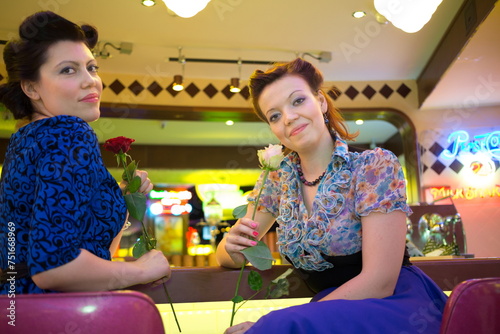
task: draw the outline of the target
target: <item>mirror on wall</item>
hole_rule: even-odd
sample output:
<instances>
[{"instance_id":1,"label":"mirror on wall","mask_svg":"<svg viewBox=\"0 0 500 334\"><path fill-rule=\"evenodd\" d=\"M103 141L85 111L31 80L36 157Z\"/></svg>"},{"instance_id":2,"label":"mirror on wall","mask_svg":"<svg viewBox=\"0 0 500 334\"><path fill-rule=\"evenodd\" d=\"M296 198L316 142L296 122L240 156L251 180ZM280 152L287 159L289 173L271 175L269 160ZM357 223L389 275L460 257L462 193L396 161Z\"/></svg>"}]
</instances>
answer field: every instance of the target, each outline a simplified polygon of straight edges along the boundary
<instances>
[{"instance_id":1,"label":"mirror on wall","mask_svg":"<svg viewBox=\"0 0 500 334\"><path fill-rule=\"evenodd\" d=\"M102 104L102 118L91 124L101 142L113 137L125 135L136 140L137 151L150 148L142 153L141 161L142 167L146 168L151 157L155 158L156 165L148 167L159 169L168 168L174 158L177 164L169 169L176 169L176 177L180 175L179 168L192 170L208 168L205 162L217 160L228 162L210 167L211 169L257 168L258 164L254 153L256 149L278 141L269 129L267 124L261 121L248 109L234 110L191 108L152 106L141 106L133 110ZM404 169L408 187L408 199L410 203L419 203L419 180L418 155L415 130L409 118L402 112L392 109L344 109L342 112L346 120L350 132L359 131L359 136L351 144L362 148L383 147L393 152L399 158ZM9 136L15 131L16 121L4 110L0 130L0 151L5 152ZM239 163L228 163L237 159ZM168 146L162 151L161 146Z\"/></svg>"}]
</instances>

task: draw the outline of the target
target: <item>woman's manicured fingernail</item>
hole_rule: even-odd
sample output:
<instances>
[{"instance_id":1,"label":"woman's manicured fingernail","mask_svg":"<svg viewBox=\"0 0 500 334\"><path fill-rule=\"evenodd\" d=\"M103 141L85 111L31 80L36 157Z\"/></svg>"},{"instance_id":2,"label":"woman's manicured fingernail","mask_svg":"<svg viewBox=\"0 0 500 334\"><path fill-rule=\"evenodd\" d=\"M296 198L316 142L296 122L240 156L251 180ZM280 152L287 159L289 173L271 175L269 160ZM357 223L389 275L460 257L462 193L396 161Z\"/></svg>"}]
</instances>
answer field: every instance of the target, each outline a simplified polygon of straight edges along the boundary
<instances>
[{"instance_id":1,"label":"woman's manicured fingernail","mask_svg":"<svg viewBox=\"0 0 500 334\"><path fill-rule=\"evenodd\" d=\"M257 245L257 242L256 241L252 241L251 243L253 246Z\"/></svg>"},{"instance_id":2,"label":"woman's manicured fingernail","mask_svg":"<svg viewBox=\"0 0 500 334\"><path fill-rule=\"evenodd\" d=\"M253 231L253 235L256 236L260 235L259 234L257 231Z\"/></svg>"},{"instance_id":3,"label":"woman's manicured fingernail","mask_svg":"<svg viewBox=\"0 0 500 334\"><path fill-rule=\"evenodd\" d=\"M251 223L251 227L254 228L258 225L255 223Z\"/></svg>"}]
</instances>

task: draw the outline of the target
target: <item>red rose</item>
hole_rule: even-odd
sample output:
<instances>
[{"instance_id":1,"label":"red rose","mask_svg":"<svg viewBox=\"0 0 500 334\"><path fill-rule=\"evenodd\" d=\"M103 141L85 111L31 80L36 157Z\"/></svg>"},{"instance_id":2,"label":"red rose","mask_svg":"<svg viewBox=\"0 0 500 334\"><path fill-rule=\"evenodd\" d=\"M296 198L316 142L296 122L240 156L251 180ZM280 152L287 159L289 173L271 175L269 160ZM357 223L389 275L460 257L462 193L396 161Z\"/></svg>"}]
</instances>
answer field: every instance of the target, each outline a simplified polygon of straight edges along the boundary
<instances>
[{"instance_id":1,"label":"red rose","mask_svg":"<svg viewBox=\"0 0 500 334\"><path fill-rule=\"evenodd\" d=\"M130 150L131 144L136 140L129 138L121 136L118 137L109 139L103 144L103 148L115 154L126 153Z\"/></svg>"}]
</instances>

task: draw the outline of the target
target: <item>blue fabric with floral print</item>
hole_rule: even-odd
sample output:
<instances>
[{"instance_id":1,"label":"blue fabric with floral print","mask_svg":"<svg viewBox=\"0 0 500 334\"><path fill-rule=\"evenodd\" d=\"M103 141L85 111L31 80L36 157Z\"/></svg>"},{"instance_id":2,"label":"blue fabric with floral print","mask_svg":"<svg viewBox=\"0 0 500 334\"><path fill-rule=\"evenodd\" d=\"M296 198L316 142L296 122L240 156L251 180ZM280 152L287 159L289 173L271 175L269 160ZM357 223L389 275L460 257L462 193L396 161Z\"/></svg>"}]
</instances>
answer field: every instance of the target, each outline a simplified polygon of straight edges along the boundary
<instances>
[{"instance_id":1,"label":"blue fabric with floral print","mask_svg":"<svg viewBox=\"0 0 500 334\"><path fill-rule=\"evenodd\" d=\"M277 232L280 253L288 257L296 268L319 271L332 268L332 264L324 259L321 254L329 256L340 256L353 254L361 250L362 237L361 230L361 217L373 212L390 212L399 209L408 215L412 212L406 202L406 191L404 176L398 159L392 152L378 148L360 153L348 151L348 145L344 140L337 138L336 147L324 176L319 185L310 214L306 209L300 190L300 181L297 169L297 153L291 152L282 162L280 170L270 173L260 198L259 210L269 212L275 216L279 225ZM262 182L262 175L248 199L254 202Z\"/></svg>"},{"instance_id":2,"label":"blue fabric with floral print","mask_svg":"<svg viewBox=\"0 0 500 334\"><path fill-rule=\"evenodd\" d=\"M122 227L126 216L126 206L118 185L103 164L97 138L91 127L80 118L71 116L57 116L36 121L21 128L12 136L7 150L0 187L0 268L8 268L7 236L9 223L15 225L15 263L27 263L30 276L63 265L77 258L83 248L101 258L110 260L111 256L109 249L111 243ZM37 287L29 276L16 280L16 293L40 293L45 291ZM8 292L9 284L4 284L1 288L0 293L4 294Z\"/></svg>"}]
</instances>

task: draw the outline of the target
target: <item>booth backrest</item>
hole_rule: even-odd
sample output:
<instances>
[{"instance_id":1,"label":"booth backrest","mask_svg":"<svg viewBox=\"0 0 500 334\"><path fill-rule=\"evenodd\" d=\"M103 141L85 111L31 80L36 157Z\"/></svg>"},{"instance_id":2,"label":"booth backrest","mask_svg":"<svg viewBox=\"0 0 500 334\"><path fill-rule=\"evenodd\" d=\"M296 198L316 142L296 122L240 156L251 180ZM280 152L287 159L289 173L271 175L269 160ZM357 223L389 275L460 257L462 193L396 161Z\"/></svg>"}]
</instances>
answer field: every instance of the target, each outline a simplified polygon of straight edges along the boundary
<instances>
[{"instance_id":1,"label":"booth backrest","mask_svg":"<svg viewBox=\"0 0 500 334\"><path fill-rule=\"evenodd\" d=\"M136 291L103 292L54 293L46 294L31 294L10 296L6 295L0 295L0 306L1 312L0 333L24 333L28 334L37 333L78 333L135 334L139 333L158 334L165 334L160 313L151 298L144 294Z\"/></svg>"},{"instance_id":2,"label":"booth backrest","mask_svg":"<svg viewBox=\"0 0 500 334\"><path fill-rule=\"evenodd\" d=\"M490 334L496 334L500 333L500 277L493 278L473 279L462 282L454 288L446 304L443 316L440 334L468 334L473 333Z\"/></svg>"}]
</instances>

